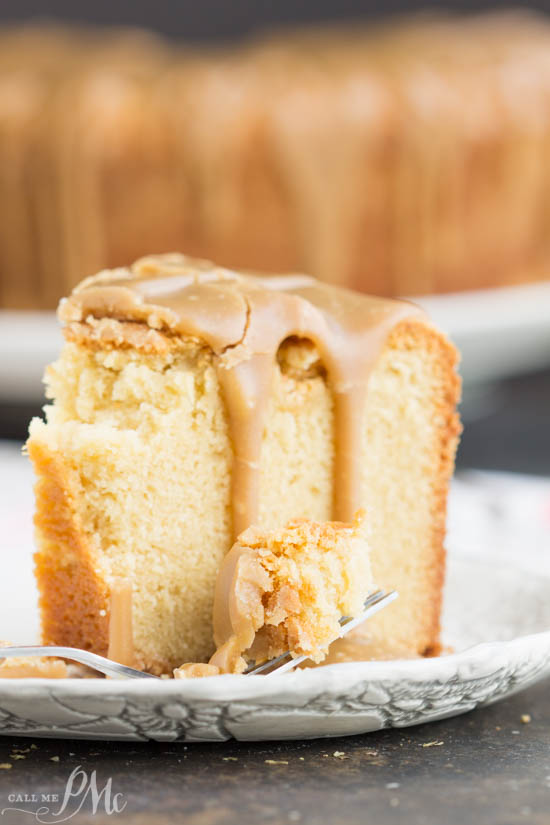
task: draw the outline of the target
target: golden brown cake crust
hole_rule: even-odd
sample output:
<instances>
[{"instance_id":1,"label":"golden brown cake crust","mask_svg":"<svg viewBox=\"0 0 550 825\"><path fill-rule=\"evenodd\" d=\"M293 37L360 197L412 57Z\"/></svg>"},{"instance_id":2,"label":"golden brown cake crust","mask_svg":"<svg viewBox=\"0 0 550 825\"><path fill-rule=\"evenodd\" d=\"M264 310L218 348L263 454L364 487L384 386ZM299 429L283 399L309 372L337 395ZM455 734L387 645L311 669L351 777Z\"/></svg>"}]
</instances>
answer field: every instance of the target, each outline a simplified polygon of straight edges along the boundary
<instances>
[{"instance_id":1,"label":"golden brown cake crust","mask_svg":"<svg viewBox=\"0 0 550 825\"><path fill-rule=\"evenodd\" d=\"M460 400L461 382L456 370L458 363L458 354L455 348L449 347L442 351L441 356L448 377L447 395L441 405L440 413L444 421L444 425L436 477L439 481L436 488L433 528L433 542L435 548L439 548L439 560L436 566L436 582L432 596L434 617L431 635L432 640L423 651L423 655L436 655L441 651L440 633L446 555L445 545L447 506L450 480L454 470L455 458L462 427L457 407Z\"/></svg>"},{"instance_id":2,"label":"golden brown cake crust","mask_svg":"<svg viewBox=\"0 0 550 825\"><path fill-rule=\"evenodd\" d=\"M437 412L442 421L440 447L435 475L436 482L435 489L432 534L436 560L434 566L434 585L428 601L432 618L427 634L427 642L423 648L417 651L422 655L437 655L440 649L441 614L446 564L446 553L445 544L447 508L449 485L454 469L455 458L462 427L457 407L460 400L461 390L461 381L457 371L459 355L455 347L436 330L432 329L427 332L427 342L437 351L441 369L445 376L446 393ZM401 336L402 343L408 341L409 345L414 345L415 334L411 324L404 322L400 330L396 330L393 334Z\"/></svg>"},{"instance_id":3,"label":"golden brown cake crust","mask_svg":"<svg viewBox=\"0 0 550 825\"><path fill-rule=\"evenodd\" d=\"M41 617L42 644L53 644L83 648L107 656L108 644L108 589L106 583L95 570L85 534L78 523L71 502L72 497L78 493L75 489L76 481L42 445L31 441L28 445L28 451L38 477L35 487L36 505L35 524L41 535L39 548L35 554L35 570L39 591L39 606Z\"/></svg>"}]
</instances>

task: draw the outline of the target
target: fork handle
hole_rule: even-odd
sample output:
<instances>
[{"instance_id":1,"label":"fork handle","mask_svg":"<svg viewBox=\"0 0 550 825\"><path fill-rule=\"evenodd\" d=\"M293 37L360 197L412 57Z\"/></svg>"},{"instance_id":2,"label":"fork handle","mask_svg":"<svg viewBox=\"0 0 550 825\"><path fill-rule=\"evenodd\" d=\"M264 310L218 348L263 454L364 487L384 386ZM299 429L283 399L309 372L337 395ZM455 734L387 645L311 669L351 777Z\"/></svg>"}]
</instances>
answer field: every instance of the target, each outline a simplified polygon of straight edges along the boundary
<instances>
[{"instance_id":1,"label":"fork handle","mask_svg":"<svg viewBox=\"0 0 550 825\"><path fill-rule=\"evenodd\" d=\"M0 664L5 658L18 657L34 657L53 656L68 659L90 667L109 676L117 678L149 678L156 679L160 678L151 674L122 665L104 657L82 649L59 646L10 646L8 647L0 647Z\"/></svg>"}]
</instances>

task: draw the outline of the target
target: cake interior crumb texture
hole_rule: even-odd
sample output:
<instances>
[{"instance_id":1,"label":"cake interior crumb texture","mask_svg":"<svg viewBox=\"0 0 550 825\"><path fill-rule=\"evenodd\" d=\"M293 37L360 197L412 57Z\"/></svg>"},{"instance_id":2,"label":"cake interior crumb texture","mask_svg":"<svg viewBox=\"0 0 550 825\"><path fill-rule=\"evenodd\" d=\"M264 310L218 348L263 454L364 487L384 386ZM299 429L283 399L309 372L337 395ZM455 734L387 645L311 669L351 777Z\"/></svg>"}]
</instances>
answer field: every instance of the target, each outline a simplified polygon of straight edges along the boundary
<instances>
[{"instance_id":1,"label":"cake interior crumb texture","mask_svg":"<svg viewBox=\"0 0 550 825\"><path fill-rule=\"evenodd\" d=\"M37 473L36 567L41 597L43 641L87 648L103 655L107 652L110 584L119 576L133 583L133 629L137 666L160 675L188 661L207 661L213 652L212 607L217 570L232 544L231 501L232 449L224 404L211 350L201 341L151 330L136 322L90 319L70 327L60 358L47 372L47 392L53 403L46 408L46 420L33 419L27 448ZM452 468L459 427L455 409L458 392L454 347L422 318L402 320L390 334L370 376L362 437L362 500L369 517L372 573L378 587L399 589L399 601L367 623L363 631L375 646L422 655L437 647L444 564L443 544L447 487ZM306 339L288 339L279 350L262 444L259 528L276 529L294 517L329 521L333 496L333 397L314 346Z\"/></svg>"},{"instance_id":2,"label":"cake interior crumb texture","mask_svg":"<svg viewBox=\"0 0 550 825\"><path fill-rule=\"evenodd\" d=\"M318 664L325 658L331 643L341 635L340 619L344 616L355 617L360 613L372 586L364 511L359 511L353 524L338 522L315 522L305 519L292 520L285 527L270 531L252 527L244 531L222 563L216 583L214 617L214 640L219 647L210 662L229 672L242 672L250 661L260 664L290 651L296 656L304 655Z\"/></svg>"},{"instance_id":3,"label":"cake interior crumb texture","mask_svg":"<svg viewBox=\"0 0 550 825\"><path fill-rule=\"evenodd\" d=\"M258 565L265 574L265 590L262 607L262 624L258 631L255 645L260 652L259 659L270 659L289 650L298 655L306 655L316 662L322 661L331 642L340 635L340 617L358 615L372 587L368 545L353 526L330 522L318 523L303 519L290 522L285 528L272 531L262 531L251 528L240 537L239 544L256 552Z\"/></svg>"}]
</instances>

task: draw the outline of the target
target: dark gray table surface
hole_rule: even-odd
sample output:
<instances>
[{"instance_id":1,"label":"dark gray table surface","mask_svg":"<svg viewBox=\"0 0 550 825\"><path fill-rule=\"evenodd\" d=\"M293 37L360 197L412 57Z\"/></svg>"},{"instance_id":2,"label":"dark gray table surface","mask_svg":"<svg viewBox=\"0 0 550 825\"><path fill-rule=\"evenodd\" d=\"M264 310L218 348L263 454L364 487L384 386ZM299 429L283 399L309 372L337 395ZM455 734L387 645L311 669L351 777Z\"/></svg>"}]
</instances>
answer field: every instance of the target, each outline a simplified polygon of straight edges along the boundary
<instances>
[{"instance_id":1,"label":"dark gray table surface","mask_svg":"<svg viewBox=\"0 0 550 825\"><path fill-rule=\"evenodd\" d=\"M37 803L10 802L11 794L63 794L71 771L81 765L89 781L95 769L99 790L112 778L111 789L123 811L106 815L103 796L95 815L89 794L72 821L98 825L103 822L166 823L175 821L193 825L286 823L356 825L406 823L410 825L504 825L527 823L550 825L550 679L502 702L452 719L408 729L396 729L354 737L306 742L195 744L133 744L0 738L0 809L13 806L36 812ZM461 466L516 470L550 475L550 373L518 379L467 400L467 425L459 459ZM28 410L0 409L0 435L21 435ZM11 824L37 821L33 813L5 812L0 819ZM80 804L74 799L62 816L66 816ZM59 808L61 801L48 805L53 812ZM56 821L50 812L43 820Z\"/></svg>"},{"instance_id":2,"label":"dark gray table surface","mask_svg":"<svg viewBox=\"0 0 550 825\"><path fill-rule=\"evenodd\" d=\"M545 681L508 700L446 721L346 738L282 743L164 744L149 743L131 744L73 741L0 739L0 764L13 764L13 768L0 770L0 808L10 805L10 793L58 794L62 797L70 772L80 764L89 778L95 769L99 789L112 777L112 794L118 793L122 813L107 816L102 805L93 816L90 796L77 816L77 822L185 823L189 825L219 825L223 823L284 825L288 823L353 825L406 823L410 825L511 825L516 822L546 825L550 822L550 683ZM10 824L35 820L17 812L3 816ZM17 806L36 811L37 803ZM520 720L527 714L532 718L527 724ZM76 799L66 811L74 810Z\"/></svg>"}]
</instances>

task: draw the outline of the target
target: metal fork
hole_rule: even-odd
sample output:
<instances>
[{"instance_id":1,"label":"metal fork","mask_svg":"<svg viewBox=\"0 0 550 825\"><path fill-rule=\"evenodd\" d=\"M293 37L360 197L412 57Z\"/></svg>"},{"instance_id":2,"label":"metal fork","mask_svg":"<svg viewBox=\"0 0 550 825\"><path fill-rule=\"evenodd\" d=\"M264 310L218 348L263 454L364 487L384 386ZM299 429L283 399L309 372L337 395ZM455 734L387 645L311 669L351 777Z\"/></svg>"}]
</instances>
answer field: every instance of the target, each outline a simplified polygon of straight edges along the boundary
<instances>
[{"instance_id":1,"label":"metal fork","mask_svg":"<svg viewBox=\"0 0 550 825\"><path fill-rule=\"evenodd\" d=\"M5 658L16 657L36 657L53 656L77 662L109 676L117 678L146 679L160 679L160 677L115 662L107 658L82 649L58 646L10 646L0 648L0 665ZM383 591L379 590L369 596L365 602L364 609L360 615L354 618L345 617L340 620L343 629L341 636L345 635L379 610L383 608L397 597L397 592L393 591L387 594ZM268 675L284 673L306 660L307 656L292 658L289 651L258 666L253 666L246 671L246 675L255 675L269 670Z\"/></svg>"},{"instance_id":2,"label":"metal fork","mask_svg":"<svg viewBox=\"0 0 550 825\"><path fill-rule=\"evenodd\" d=\"M393 601L399 596L396 590L386 593L381 589L369 595L365 601L363 610L356 618L346 617L340 618L340 624L343 628L339 638L341 638ZM258 666L252 665L245 671L246 675L254 675L270 671L265 675L280 674L289 671L310 657L303 655L293 658L289 650L279 656Z\"/></svg>"},{"instance_id":3,"label":"metal fork","mask_svg":"<svg viewBox=\"0 0 550 825\"><path fill-rule=\"evenodd\" d=\"M8 647L0 647L0 665L7 657L34 657L53 656L72 660L112 677L125 678L140 678L159 679L160 677L117 663L107 658L82 649L59 646L12 646Z\"/></svg>"}]
</instances>

